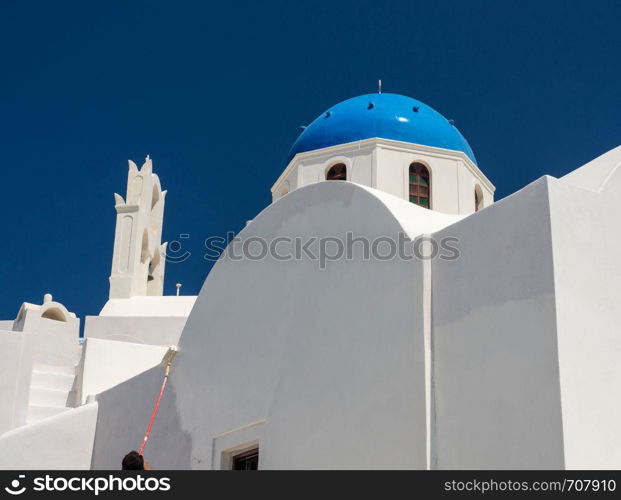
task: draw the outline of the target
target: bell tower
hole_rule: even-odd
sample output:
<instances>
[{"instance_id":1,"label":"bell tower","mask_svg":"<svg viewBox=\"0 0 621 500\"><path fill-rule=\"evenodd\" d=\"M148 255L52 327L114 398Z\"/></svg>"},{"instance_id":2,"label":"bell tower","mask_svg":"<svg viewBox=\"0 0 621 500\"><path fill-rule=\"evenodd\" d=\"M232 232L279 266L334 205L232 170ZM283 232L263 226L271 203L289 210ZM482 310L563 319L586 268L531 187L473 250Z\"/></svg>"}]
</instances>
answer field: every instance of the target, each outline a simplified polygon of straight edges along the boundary
<instances>
[{"instance_id":1,"label":"bell tower","mask_svg":"<svg viewBox=\"0 0 621 500\"><path fill-rule=\"evenodd\" d=\"M158 176L152 172L152 161L148 155L140 170L132 160L128 160L129 166L126 200L115 192L116 225L113 258L110 280L109 298L129 298L135 296L162 296L163 289L166 243L161 244L163 217L166 191L162 191Z\"/></svg>"}]
</instances>

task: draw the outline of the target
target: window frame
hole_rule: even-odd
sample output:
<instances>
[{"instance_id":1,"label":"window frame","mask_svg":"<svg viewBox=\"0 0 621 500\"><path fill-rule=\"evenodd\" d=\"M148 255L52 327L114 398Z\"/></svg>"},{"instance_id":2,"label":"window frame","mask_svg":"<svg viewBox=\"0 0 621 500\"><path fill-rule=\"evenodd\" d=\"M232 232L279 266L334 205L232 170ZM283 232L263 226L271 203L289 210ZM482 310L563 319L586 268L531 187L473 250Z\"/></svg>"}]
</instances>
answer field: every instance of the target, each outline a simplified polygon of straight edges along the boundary
<instances>
[{"instance_id":1,"label":"window frame","mask_svg":"<svg viewBox=\"0 0 621 500\"><path fill-rule=\"evenodd\" d=\"M235 428L227 430L213 437L213 445L214 447L212 456L214 461L211 468L218 470L230 470L232 465L231 460L232 456L252 449L258 447L261 452L264 436L266 419L261 420L250 422Z\"/></svg>"},{"instance_id":2,"label":"window frame","mask_svg":"<svg viewBox=\"0 0 621 500\"><path fill-rule=\"evenodd\" d=\"M413 161L408 165L407 172L407 193L409 202L421 207L421 208L432 209L432 191L431 170L428 165L420 161ZM416 175L419 179L413 183L412 180L412 175ZM427 191L426 195L421 196L421 188L423 188ZM420 201L422 199L427 200L427 205L421 204ZM426 179L426 184L420 183L420 178ZM422 169L426 175L421 174ZM416 202L413 198L417 198ZM418 172L412 170L418 170Z\"/></svg>"}]
</instances>

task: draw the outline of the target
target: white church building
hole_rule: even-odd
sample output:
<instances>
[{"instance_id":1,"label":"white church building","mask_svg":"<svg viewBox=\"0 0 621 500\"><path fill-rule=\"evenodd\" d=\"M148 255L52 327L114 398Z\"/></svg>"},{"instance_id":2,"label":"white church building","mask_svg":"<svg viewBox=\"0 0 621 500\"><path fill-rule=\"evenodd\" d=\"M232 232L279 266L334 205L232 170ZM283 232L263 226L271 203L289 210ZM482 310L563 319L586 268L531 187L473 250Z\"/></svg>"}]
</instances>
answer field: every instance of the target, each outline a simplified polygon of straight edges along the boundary
<instances>
[{"instance_id":1,"label":"white church building","mask_svg":"<svg viewBox=\"0 0 621 500\"><path fill-rule=\"evenodd\" d=\"M160 363L170 344L180 348L144 455L154 469L616 469L621 468L621 230L621 146L560 178L544 176L509 197L494 203L494 186L477 164L473 151L453 123L425 104L409 97L385 93L359 96L330 107L303 130L291 150L288 164L271 189L273 201L240 232L212 269L198 296L163 296L167 244L161 242L166 194L149 157L140 168L130 161L126 197L115 194L116 225L108 301L97 316L78 317L47 293L40 304L23 303L14 320L0 321L0 469L119 469L122 456L141 444L164 375ZM397 244L420 252L396 255ZM84 321L84 340L79 339L80 321Z\"/></svg>"}]
</instances>

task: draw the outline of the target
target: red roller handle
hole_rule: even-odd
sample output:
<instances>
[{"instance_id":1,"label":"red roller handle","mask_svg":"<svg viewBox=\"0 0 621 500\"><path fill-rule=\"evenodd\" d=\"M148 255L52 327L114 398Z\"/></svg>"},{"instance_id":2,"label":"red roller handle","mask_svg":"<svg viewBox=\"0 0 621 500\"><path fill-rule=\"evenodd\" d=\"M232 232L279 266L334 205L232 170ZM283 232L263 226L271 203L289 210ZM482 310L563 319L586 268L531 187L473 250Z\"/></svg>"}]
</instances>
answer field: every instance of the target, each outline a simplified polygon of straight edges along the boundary
<instances>
[{"instance_id":1,"label":"red roller handle","mask_svg":"<svg viewBox=\"0 0 621 500\"><path fill-rule=\"evenodd\" d=\"M170 369L170 364L168 364L165 369L165 373L164 377L159 394L152 412L150 420L143 440L138 453L142 455L148 439L150 435L156 416L158 412L160 403L162 399L165 389L169 375Z\"/></svg>"}]
</instances>

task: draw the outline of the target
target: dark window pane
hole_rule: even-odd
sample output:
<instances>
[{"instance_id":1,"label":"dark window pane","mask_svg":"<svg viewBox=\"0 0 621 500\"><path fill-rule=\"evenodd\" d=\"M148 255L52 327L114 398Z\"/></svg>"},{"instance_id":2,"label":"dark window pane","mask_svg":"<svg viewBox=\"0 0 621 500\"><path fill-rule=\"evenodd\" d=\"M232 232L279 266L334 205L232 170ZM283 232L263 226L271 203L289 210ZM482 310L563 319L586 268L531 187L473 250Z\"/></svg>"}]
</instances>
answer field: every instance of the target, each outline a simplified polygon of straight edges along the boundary
<instances>
[{"instance_id":1,"label":"dark window pane","mask_svg":"<svg viewBox=\"0 0 621 500\"><path fill-rule=\"evenodd\" d=\"M337 164L331 167L326 175L326 180L346 180L346 165L342 164Z\"/></svg>"},{"instance_id":2,"label":"dark window pane","mask_svg":"<svg viewBox=\"0 0 621 500\"><path fill-rule=\"evenodd\" d=\"M410 202L415 203L426 208L430 208L430 192L429 171L425 166L419 163L412 163L409 168L409 196Z\"/></svg>"},{"instance_id":3,"label":"dark window pane","mask_svg":"<svg viewBox=\"0 0 621 500\"><path fill-rule=\"evenodd\" d=\"M232 462L232 470L258 470L259 449L256 448L240 454L234 456Z\"/></svg>"}]
</instances>

